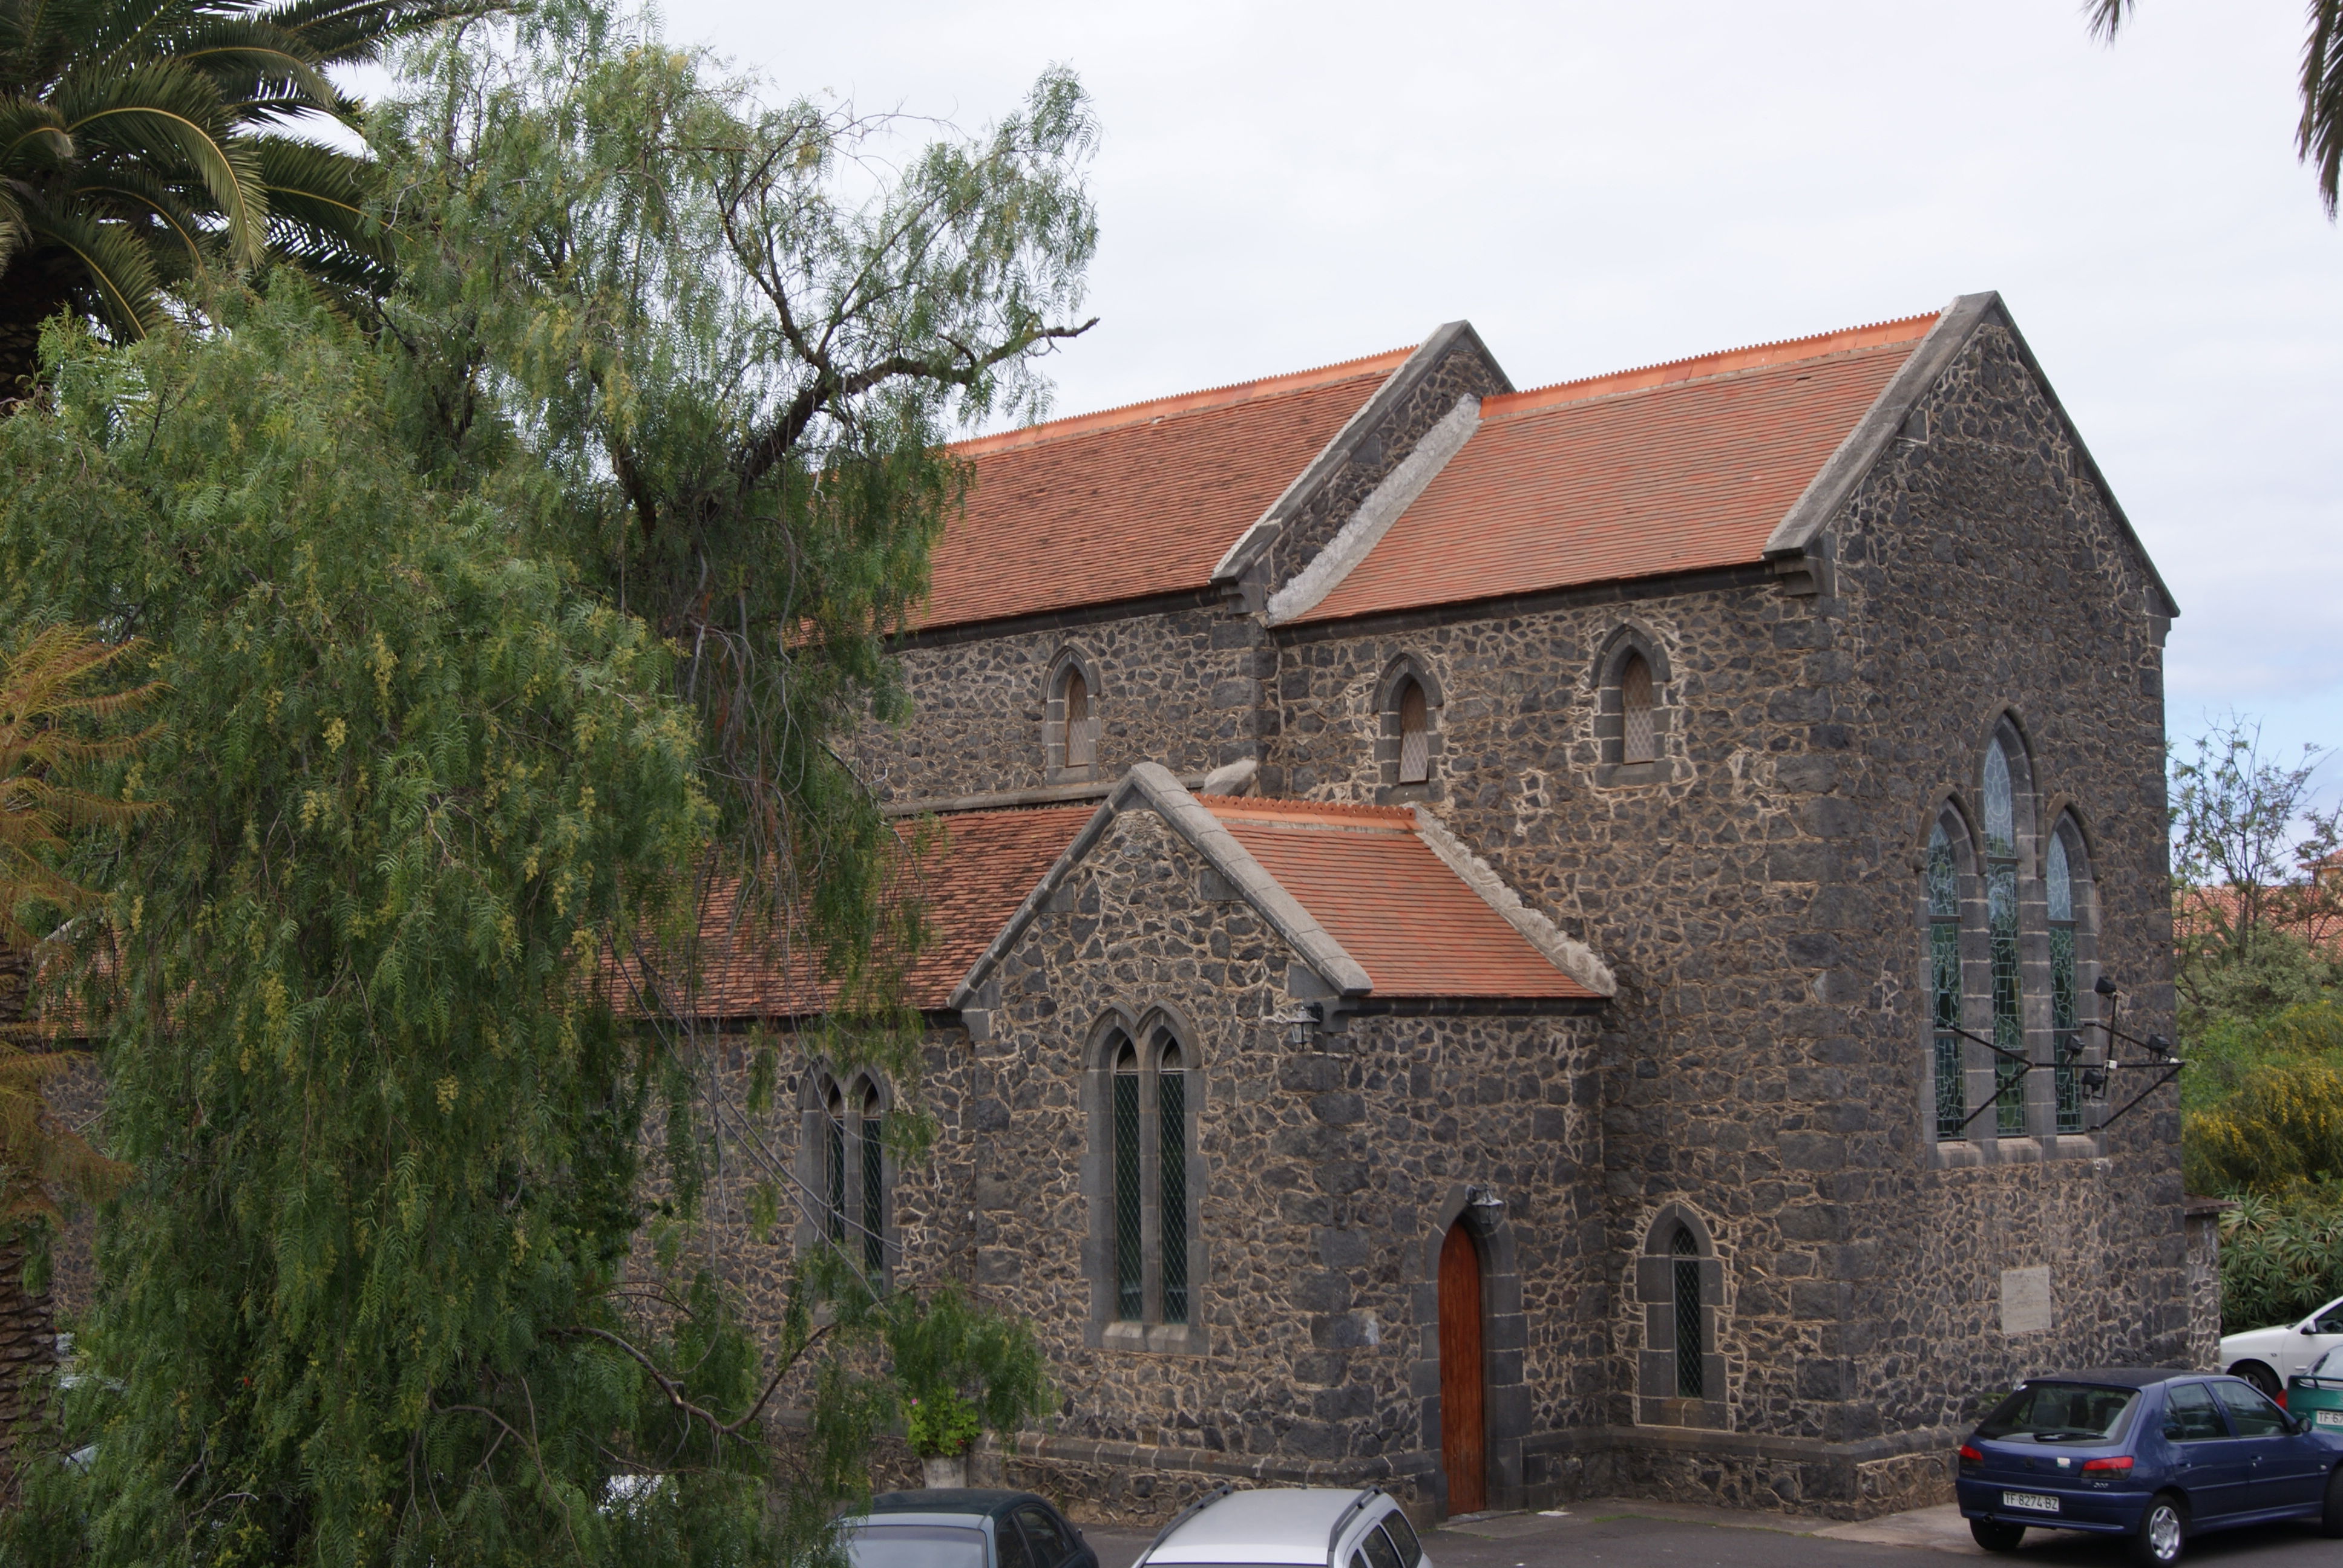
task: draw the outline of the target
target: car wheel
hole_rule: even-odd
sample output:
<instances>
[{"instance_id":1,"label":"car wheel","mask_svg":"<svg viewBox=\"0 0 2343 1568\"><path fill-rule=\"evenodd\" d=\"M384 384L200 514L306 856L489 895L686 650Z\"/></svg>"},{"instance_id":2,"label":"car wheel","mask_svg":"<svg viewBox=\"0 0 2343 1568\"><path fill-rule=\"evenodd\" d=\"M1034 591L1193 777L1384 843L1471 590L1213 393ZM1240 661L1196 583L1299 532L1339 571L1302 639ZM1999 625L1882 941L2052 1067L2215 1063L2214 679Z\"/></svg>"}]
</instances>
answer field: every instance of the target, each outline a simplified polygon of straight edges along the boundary
<instances>
[{"instance_id":1,"label":"car wheel","mask_svg":"<svg viewBox=\"0 0 2343 1568\"><path fill-rule=\"evenodd\" d=\"M2026 1527L2019 1524L1983 1519L1972 1519L1969 1523L1973 1538L1978 1546L1990 1553L2002 1553L2015 1552L2022 1542Z\"/></svg>"},{"instance_id":2,"label":"car wheel","mask_svg":"<svg viewBox=\"0 0 2343 1568\"><path fill-rule=\"evenodd\" d=\"M2283 1402L2284 1389L2273 1369L2258 1362L2242 1362L2229 1369L2229 1375L2243 1379L2274 1402Z\"/></svg>"},{"instance_id":3,"label":"car wheel","mask_svg":"<svg viewBox=\"0 0 2343 1568\"><path fill-rule=\"evenodd\" d=\"M2326 1489L2323 1513L2320 1521L2323 1533L2329 1538L2343 1538L2343 1465L2331 1473Z\"/></svg>"},{"instance_id":4,"label":"car wheel","mask_svg":"<svg viewBox=\"0 0 2343 1568\"><path fill-rule=\"evenodd\" d=\"M2181 1560L2186 1543L2187 1521L2185 1505L2176 1497L2166 1493L2152 1499L2137 1531L2130 1538L2130 1554L2134 1563L2156 1568L2164 1568Z\"/></svg>"}]
</instances>

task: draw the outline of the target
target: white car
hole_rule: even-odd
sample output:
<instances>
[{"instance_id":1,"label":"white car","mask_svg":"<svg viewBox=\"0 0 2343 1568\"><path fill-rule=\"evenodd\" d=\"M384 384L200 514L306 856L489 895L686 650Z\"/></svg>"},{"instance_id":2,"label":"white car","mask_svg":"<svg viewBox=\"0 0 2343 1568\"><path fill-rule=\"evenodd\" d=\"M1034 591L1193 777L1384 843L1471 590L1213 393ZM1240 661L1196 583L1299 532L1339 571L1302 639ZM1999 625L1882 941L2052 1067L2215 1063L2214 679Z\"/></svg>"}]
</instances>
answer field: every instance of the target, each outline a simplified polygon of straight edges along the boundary
<instances>
[{"instance_id":1,"label":"white car","mask_svg":"<svg viewBox=\"0 0 2343 1568\"><path fill-rule=\"evenodd\" d=\"M2228 1374L2245 1379L2270 1398L2282 1403L2288 1379L2306 1370L2328 1350L2343 1344L2343 1298L2338 1298L2294 1324L2230 1334L2219 1341L2218 1366Z\"/></svg>"},{"instance_id":2,"label":"white car","mask_svg":"<svg viewBox=\"0 0 2343 1568\"><path fill-rule=\"evenodd\" d=\"M1380 1489L1274 1488L1233 1492L1223 1486L1173 1517L1132 1566L1137 1568L1433 1568L1417 1536L1395 1502Z\"/></svg>"}]
</instances>

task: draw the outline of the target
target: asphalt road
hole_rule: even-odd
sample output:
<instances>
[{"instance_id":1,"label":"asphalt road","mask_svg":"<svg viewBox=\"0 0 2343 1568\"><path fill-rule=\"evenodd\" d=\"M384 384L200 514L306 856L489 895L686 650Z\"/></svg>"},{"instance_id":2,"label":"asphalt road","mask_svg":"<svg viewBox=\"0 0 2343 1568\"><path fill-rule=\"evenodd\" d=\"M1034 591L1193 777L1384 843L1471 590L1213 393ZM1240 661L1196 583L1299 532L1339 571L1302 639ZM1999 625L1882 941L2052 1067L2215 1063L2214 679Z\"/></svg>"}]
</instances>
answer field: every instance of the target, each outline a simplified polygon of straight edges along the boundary
<instances>
[{"instance_id":1,"label":"asphalt road","mask_svg":"<svg viewBox=\"0 0 2343 1568\"><path fill-rule=\"evenodd\" d=\"M1859 1525L1833 1525L1822 1521L1772 1519L1628 1501L1596 1501L1574 1504L1561 1517L1534 1514L1494 1515L1432 1532L1424 1543L1436 1568L1574 1568L1580 1563L1610 1568L1827 1568L1836 1564L1921 1563L1952 1554L1983 1560L1954 1509L1934 1509ZM2288 1525L2213 1534L2190 1543L2187 1562L2234 1568L2284 1568L2315 1563L2332 1568L2343 1562L2343 1547L2308 1525ZM2009 1563L2117 1568L2126 1561L2120 1543L2065 1532L2035 1532ZM1129 1568L1151 1535L1101 1524L1083 1527L1104 1568Z\"/></svg>"}]
</instances>

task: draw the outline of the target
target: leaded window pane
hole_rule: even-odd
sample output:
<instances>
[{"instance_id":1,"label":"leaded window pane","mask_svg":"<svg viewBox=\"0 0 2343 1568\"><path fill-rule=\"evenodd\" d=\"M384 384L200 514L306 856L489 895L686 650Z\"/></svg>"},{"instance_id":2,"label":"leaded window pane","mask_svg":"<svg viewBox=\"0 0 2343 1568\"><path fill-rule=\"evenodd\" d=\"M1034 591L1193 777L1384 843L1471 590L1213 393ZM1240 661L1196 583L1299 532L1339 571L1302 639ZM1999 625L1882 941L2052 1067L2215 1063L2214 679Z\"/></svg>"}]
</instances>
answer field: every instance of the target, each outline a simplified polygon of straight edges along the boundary
<instances>
[{"instance_id":1,"label":"leaded window pane","mask_svg":"<svg viewBox=\"0 0 2343 1568\"><path fill-rule=\"evenodd\" d=\"M2046 870L2046 897L2048 919L2053 921L2071 921L2075 919L2072 878L2069 859L2063 833L2054 833L2050 840Z\"/></svg>"},{"instance_id":2,"label":"leaded window pane","mask_svg":"<svg viewBox=\"0 0 2343 1568\"><path fill-rule=\"evenodd\" d=\"M847 1166L843 1119L839 1110L833 1107L824 1116L825 1163L825 1191L828 1235L831 1241L842 1242L846 1232L846 1182Z\"/></svg>"},{"instance_id":3,"label":"leaded window pane","mask_svg":"<svg viewBox=\"0 0 2343 1568\"><path fill-rule=\"evenodd\" d=\"M1068 674L1064 689L1064 749L1065 767L1089 766L1094 759L1096 729L1086 678L1077 670Z\"/></svg>"},{"instance_id":4,"label":"leaded window pane","mask_svg":"<svg viewBox=\"0 0 2343 1568\"><path fill-rule=\"evenodd\" d=\"M1965 1065L1962 1038L1955 1030L1960 1026L1962 1009L1962 970L1957 920L1932 920L1929 932L1933 1022L1935 1026L1935 1068L1937 1137L1950 1139L1963 1136L1966 1115Z\"/></svg>"},{"instance_id":5,"label":"leaded window pane","mask_svg":"<svg viewBox=\"0 0 2343 1568\"><path fill-rule=\"evenodd\" d=\"M1640 655L1630 655L1622 668L1620 681L1623 724L1622 762L1628 763L1648 762L1656 757L1654 684L1649 664Z\"/></svg>"},{"instance_id":6,"label":"leaded window pane","mask_svg":"<svg viewBox=\"0 0 2343 1568\"><path fill-rule=\"evenodd\" d=\"M1988 856L2012 856L2016 853L2014 797L2012 774L2008 758L1998 741L1986 753L1984 779L1985 823Z\"/></svg>"},{"instance_id":7,"label":"leaded window pane","mask_svg":"<svg viewBox=\"0 0 2343 1568\"><path fill-rule=\"evenodd\" d=\"M2003 1135L2022 1134L2026 1121L2023 1089L2013 1086L2022 1075L2025 1050L2020 989L2016 867L2013 861L1996 861L1989 864L1987 876L1994 1041L2006 1053L1995 1057L1996 1130Z\"/></svg>"},{"instance_id":8,"label":"leaded window pane","mask_svg":"<svg viewBox=\"0 0 2343 1568\"><path fill-rule=\"evenodd\" d=\"M2052 987L2054 1083L2056 1105L2056 1129L2060 1133L2083 1131L2077 1067L2073 1060L2078 1038L2076 930L2071 922L2053 923L2048 930Z\"/></svg>"},{"instance_id":9,"label":"leaded window pane","mask_svg":"<svg viewBox=\"0 0 2343 1568\"><path fill-rule=\"evenodd\" d=\"M1687 1230L1680 1227L1672 1241L1675 1353L1679 1397L1703 1399L1705 1395L1697 1243Z\"/></svg>"},{"instance_id":10,"label":"leaded window pane","mask_svg":"<svg viewBox=\"0 0 2343 1568\"><path fill-rule=\"evenodd\" d=\"M863 1255L866 1270L876 1275L884 1269L883 1115L867 1114L861 1121L861 1190L860 1200Z\"/></svg>"},{"instance_id":11,"label":"leaded window pane","mask_svg":"<svg viewBox=\"0 0 2343 1568\"><path fill-rule=\"evenodd\" d=\"M1185 1074L1173 1069L1161 1073L1158 1083L1158 1105L1160 1127L1160 1219L1162 1321L1171 1324L1189 1322L1186 1165Z\"/></svg>"},{"instance_id":12,"label":"leaded window pane","mask_svg":"<svg viewBox=\"0 0 2343 1568\"><path fill-rule=\"evenodd\" d=\"M1428 705L1422 685L1411 678L1403 683L1399 705L1399 720L1401 749L1398 781L1403 784L1423 782L1428 779Z\"/></svg>"},{"instance_id":13,"label":"leaded window pane","mask_svg":"<svg viewBox=\"0 0 2343 1568\"><path fill-rule=\"evenodd\" d=\"M1951 841L1943 824L1939 822L1932 832L1927 848L1927 890L1931 918L1956 920L1959 914L1957 868Z\"/></svg>"},{"instance_id":14,"label":"leaded window pane","mask_svg":"<svg viewBox=\"0 0 2343 1568\"><path fill-rule=\"evenodd\" d=\"M1142 1203L1141 1186L1139 1083L1137 1072L1116 1071L1112 1076L1112 1145L1115 1237L1114 1253L1116 1302L1115 1315L1121 1321L1140 1321L1143 1315Z\"/></svg>"}]
</instances>

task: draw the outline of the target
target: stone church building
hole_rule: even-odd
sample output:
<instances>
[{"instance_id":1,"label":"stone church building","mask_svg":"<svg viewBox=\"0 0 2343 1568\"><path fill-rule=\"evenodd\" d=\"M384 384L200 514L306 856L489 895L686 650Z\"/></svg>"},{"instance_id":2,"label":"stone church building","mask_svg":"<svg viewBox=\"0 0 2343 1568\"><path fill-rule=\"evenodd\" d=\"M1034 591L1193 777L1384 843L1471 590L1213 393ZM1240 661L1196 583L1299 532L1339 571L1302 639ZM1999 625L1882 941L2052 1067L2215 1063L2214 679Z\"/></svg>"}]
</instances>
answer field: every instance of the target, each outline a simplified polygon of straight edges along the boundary
<instances>
[{"instance_id":1,"label":"stone church building","mask_svg":"<svg viewBox=\"0 0 2343 1568\"><path fill-rule=\"evenodd\" d=\"M920 1084L805 1076L777 1134L810 1200L791 1246L838 1243L894 1281L962 1278L1040 1332L1063 1397L1055 1417L1001 1443L1006 1477L1096 1513L1157 1513L1212 1483L1385 1483L1429 1517L1624 1492L1855 1515L1949 1495L1949 1452L1983 1397L2054 1365L2206 1362L2216 1323L2191 1298L2175 1091L2110 1033L2172 1032L2160 649L2177 608L2001 300L1987 293L1921 317L1523 391L1463 322L1407 350L970 440L969 504L941 540L924 617L901 640L918 717L864 735L854 760L896 816L936 821L928 882L940 939L911 977L929 1030ZM784 1021L793 1009L747 966L710 990L714 1024ZM940 1126L932 1156L900 1169L875 1133L898 1096L917 1096Z\"/></svg>"}]
</instances>

